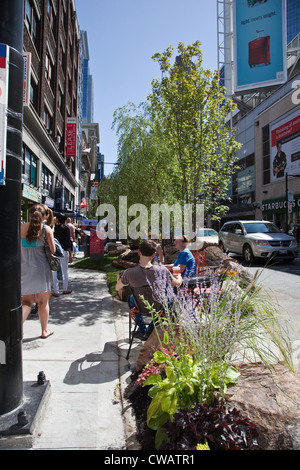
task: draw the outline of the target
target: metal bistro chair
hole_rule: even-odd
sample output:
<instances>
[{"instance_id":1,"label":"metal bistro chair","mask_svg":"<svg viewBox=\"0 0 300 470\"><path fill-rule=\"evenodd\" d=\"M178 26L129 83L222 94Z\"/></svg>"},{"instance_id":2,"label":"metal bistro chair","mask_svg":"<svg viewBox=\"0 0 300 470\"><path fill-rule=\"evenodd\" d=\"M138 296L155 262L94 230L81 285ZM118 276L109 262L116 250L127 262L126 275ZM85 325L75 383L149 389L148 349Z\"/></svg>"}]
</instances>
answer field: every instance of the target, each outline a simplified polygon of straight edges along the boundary
<instances>
[{"instance_id":1,"label":"metal bistro chair","mask_svg":"<svg viewBox=\"0 0 300 470\"><path fill-rule=\"evenodd\" d=\"M204 284L208 286L210 282L210 276L206 274L205 273L205 258L206 252L201 250L193 250L192 253L194 257L195 261L195 275L188 278L187 285L189 289L195 288L196 286L200 284Z\"/></svg>"},{"instance_id":2,"label":"metal bistro chair","mask_svg":"<svg viewBox=\"0 0 300 470\"><path fill-rule=\"evenodd\" d=\"M211 284L208 285L199 283L197 287L194 288L194 294L196 297L196 302L195 307L196 307L200 304L201 300L201 298L209 296L211 293ZM216 281L217 292L221 295L224 295L223 289L223 284L226 278L229 267L228 267L221 272L215 275Z\"/></svg>"},{"instance_id":3,"label":"metal bistro chair","mask_svg":"<svg viewBox=\"0 0 300 470\"><path fill-rule=\"evenodd\" d=\"M137 323L135 320L135 315L143 315L143 317L150 317L152 322L152 317L150 312L147 308L141 296L143 296L145 300L149 302L152 307L158 312L162 311L162 306L160 303L153 299L153 292L151 286L147 285L148 286L136 287L135 288L127 286L127 290L129 311L129 348L126 356L126 360L128 360L133 342L135 333L137 329ZM130 302L130 296L133 295L135 305L133 308ZM134 322L134 327L132 331L132 329Z\"/></svg>"}]
</instances>

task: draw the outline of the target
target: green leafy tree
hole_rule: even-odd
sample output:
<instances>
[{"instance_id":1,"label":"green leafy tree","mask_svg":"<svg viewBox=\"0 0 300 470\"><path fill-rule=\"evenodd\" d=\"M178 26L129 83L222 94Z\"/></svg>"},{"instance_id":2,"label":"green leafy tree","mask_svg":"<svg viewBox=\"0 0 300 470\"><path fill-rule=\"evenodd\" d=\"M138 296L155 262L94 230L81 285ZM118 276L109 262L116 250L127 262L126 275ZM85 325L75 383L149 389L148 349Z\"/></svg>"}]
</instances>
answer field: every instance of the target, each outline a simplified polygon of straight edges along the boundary
<instances>
[{"instance_id":1,"label":"green leafy tree","mask_svg":"<svg viewBox=\"0 0 300 470\"><path fill-rule=\"evenodd\" d=\"M119 196L127 196L128 207L137 203L146 206L150 218L150 208L152 204L179 204L203 202L206 214L216 218L227 209L221 202L226 194L232 173L235 169L235 153L239 147L231 130L226 125L226 118L233 109L233 104L229 101L225 102L224 93L220 88L218 73L202 69L202 54L199 41L194 44L186 47L180 42L176 60L171 62L173 51L171 45L165 52L154 54L153 59L159 64L162 77L152 81L152 91L145 102L137 106L132 103L117 109L114 114L113 127L118 137L118 161L106 187L105 192L101 186L100 202L110 202L118 209Z\"/></svg>"},{"instance_id":2,"label":"green leafy tree","mask_svg":"<svg viewBox=\"0 0 300 470\"><path fill-rule=\"evenodd\" d=\"M235 168L235 153L240 145L235 141L233 133L225 124L226 118L234 107L233 102L224 100L224 90L219 87L219 73L202 69L202 54L199 40L192 45L185 47L181 42L178 46L178 55L175 62L171 63L173 50L171 46L162 53L157 53L152 57L159 65L163 77L152 81L152 92L148 98L152 117L151 121L156 130L155 134L160 136L170 151L173 158L173 166L176 170L170 176L174 177L173 186L176 190L178 201L196 204L200 193L205 206L205 212L217 216L226 210L226 206L222 206L220 202L226 194L231 175Z\"/></svg>"}]
</instances>

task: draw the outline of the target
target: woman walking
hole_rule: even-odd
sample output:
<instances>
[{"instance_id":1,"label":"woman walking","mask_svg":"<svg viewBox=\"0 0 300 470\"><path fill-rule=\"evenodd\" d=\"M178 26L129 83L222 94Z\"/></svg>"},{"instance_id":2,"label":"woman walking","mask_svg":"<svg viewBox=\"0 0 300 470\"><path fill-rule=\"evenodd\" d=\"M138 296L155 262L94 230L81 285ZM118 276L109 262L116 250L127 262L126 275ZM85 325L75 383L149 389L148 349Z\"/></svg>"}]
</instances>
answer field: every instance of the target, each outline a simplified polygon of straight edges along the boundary
<instances>
[{"instance_id":1,"label":"woman walking","mask_svg":"<svg viewBox=\"0 0 300 470\"><path fill-rule=\"evenodd\" d=\"M49 301L51 289L51 270L44 249L46 239L51 252L55 253L55 245L53 235L51 228L44 225L43 222L46 217L45 207L37 204L29 209L29 222L25 223L21 225L21 283L22 305L23 322L25 322L31 310L32 305L36 302L38 305L38 310L42 331L41 338L47 338L54 333L48 329L49 309Z\"/></svg>"}]
</instances>

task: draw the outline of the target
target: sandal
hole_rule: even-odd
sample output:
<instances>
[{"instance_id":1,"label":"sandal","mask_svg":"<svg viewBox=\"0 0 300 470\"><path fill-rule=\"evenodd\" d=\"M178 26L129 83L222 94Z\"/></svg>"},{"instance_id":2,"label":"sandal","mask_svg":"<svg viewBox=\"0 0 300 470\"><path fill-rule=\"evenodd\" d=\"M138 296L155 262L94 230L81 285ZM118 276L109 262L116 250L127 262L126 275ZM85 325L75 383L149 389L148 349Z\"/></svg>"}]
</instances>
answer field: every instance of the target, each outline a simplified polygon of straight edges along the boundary
<instances>
[{"instance_id":1,"label":"sandal","mask_svg":"<svg viewBox=\"0 0 300 470\"><path fill-rule=\"evenodd\" d=\"M67 291L63 291L62 294L64 294L64 295L72 293L72 290L65 290Z\"/></svg>"},{"instance_id":2,"label":"sandal","mask_svg":"<svg viewBox=\"0 0 300 470\"><path fill-rule=\"evenodd\" d=\"M46 335L41 335L40 338L45 339L46 339L50 336L54 334L54 331L50 330L49 329L49 333Z\"/></svg>"},{"instance_id":3,"label":"sandal","mask_svg":"<svg viewBox=\"0 0 300 470\"><path fill-rule=\"evenodd\" d=\"M60 294L56 293L51 294L55 297L59 297L59 295Z\"/></svg>"}]
</instances>

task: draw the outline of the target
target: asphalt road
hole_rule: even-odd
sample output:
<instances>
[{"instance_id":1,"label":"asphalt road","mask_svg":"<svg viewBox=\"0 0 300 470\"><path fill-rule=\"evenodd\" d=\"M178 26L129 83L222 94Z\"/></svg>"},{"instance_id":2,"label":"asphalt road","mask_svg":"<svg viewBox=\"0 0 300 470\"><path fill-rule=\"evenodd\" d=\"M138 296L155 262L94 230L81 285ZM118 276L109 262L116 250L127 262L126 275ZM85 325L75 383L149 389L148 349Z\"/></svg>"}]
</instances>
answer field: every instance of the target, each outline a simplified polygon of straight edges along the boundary
<instances>
[{"instance_id":1,"label":"asphalt road","mask_svg":"<svg viewBox=\"0 0 300 470\"><path fill-rule=\"evenodd\" d=\"M278 311L288 329L293 351L293 358L296 369L300 372L300 256L291 263L287 263L283 261L274 261L266 266L261 260L255 260L249 268L254 273L258 270L259 274L258 281L267 296L272 299L277 306ZM229 255L238 260L242 264L246 266L241 256L235 255L230 253Z\"/></svg>"}]
</instances>

